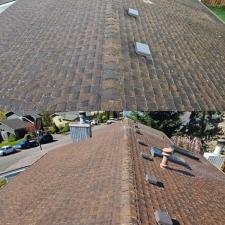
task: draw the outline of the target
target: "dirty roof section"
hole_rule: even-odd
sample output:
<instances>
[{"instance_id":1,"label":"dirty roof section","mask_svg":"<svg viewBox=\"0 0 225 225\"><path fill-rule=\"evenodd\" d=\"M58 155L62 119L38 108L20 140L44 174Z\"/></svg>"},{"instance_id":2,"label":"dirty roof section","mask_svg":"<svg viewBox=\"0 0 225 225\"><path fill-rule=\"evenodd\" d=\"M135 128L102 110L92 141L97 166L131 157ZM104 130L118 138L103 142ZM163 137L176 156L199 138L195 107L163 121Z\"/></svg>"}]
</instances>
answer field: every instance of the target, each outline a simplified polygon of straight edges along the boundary
<instances>
[{"instance_id":1,"label":"dirty roof section","mask_svg":"<svg viewBox=\"0 0 225 225\"><path fill-rule=\"evenodd\" d=\"M21 120L21 119L16 118L14 119L4 120L0 122L0 124L2 124L14 130L17 130L26 128L29 124L29 122Z\"/></svg>"},{"instance_id":2,"label":"dirty roof section","mask_svg":"<svg viewBox=\"0 0 225 225\"><path fill-rule=\"evenodd\" d=\"M225 182L223 173L218 170L199 155L200 160L195 160L179 154L190 166L192 170L174 163L169 163L170 169L162 170L159 165L162 159L156 158L152 161L143 159L140 155L141 152L149 153L149 149L154 146L161 148L168 146L171 142L167 137L148 127L140 126L141 134L135 132L134 124L130 121L115 123L107 127L97 130L91 139L75 144L67 145L51 152L12 181L0 191L0 214L1 222L6 225L17 224L27 225L32 223L37 225L66 224L152 224L156 224L154 216L155 210L160 209L169 213L175 224L200 224L209 225L214 224L223 225L225 218L224 200L225 196L224 189ZM161 187L149 184L145 179L146 174L155 176L163 184ZM137 140L142 139L146 145L140 145Z\"/></svg>"},{"instance_id":3,"label":"dirty roof section","mask_svg":"<svg viewBox=\"0 0 225 225\"><path fill-rule=\"evenodd\" d=\"M191 0L177 0L170 2L164 0L152 1L153 5L144 0L108 0L104 1L96 0L59 1L49 0L19 0L0 15L0 75L1 79L0 88L0 106L10 110L28 111L32 110L37 111L48 110L52 111L97 110L119 110L124 109L137 110L225 110L225 54L225 26L197 1ZM136 54L134 46L135 42L141 42L149 45L152 58L146 58ZM138 9L140 16L136 18L128 16L127 11L129 7Z\"/></svg>"}]
</instances>

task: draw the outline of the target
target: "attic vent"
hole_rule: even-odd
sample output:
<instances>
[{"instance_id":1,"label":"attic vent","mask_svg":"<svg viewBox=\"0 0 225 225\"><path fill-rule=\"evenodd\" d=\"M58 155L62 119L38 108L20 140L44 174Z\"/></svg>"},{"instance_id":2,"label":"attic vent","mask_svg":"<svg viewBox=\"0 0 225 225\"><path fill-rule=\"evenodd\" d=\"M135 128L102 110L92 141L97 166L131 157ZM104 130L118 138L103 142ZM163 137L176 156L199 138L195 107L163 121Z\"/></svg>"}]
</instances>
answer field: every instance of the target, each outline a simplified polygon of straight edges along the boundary
<instances>
[{"instance_id":1,"label":"attic vent","mask_svg":"<svg viewBox=\"0 0 225 225\"><path fill-rule=\"evenodd\" d=\"M150 183L150 184L157 185L158 183L158 181L155 176L152 176L146 175L146 181Z\"/></svg>"},{"instance_id":2,"label":"attic vent","mask_svg":"<svg viewBox=\"0 0 225 225\"><path fill-rule=\"evenodd\" d=\"M138 17L139 15L139 14L138 10L130 8L128 10L128 15L135 17Z\"/></svg>"},{"instance_id":3,"label":"attic vent","mask_svg":"<svg viewBox=\"0 0 225 225\"><path fill-rule=\"evenodd\" d=\"M138 129L136 129L136 133L141 135L142 134L140 130Z\"/></svg>"},{"instance_id":4,"label":"attic vent","mask_svg":"<svg viewBox=\"0 0 225 225\"><path fill-rule=\"evenodd\" d=\"M138 139L137 142L142 145L146 145L143 140Z\"/></svg>"},{"instance_id":5,"label":"attic vent","mask_svg":"<svg viewBox=\"0 0 225 225\"><path fill-rule=\"evenodd\" d=\"M142 151L140 155L145 159L150 160L151 160L152 162L153 158L147 154L143 152Z\"/></svg>"},{"instance_id":6,"label":"attic vent","mask_svg":"<svg viewBox=\"0 0 225 225\"><path fill-rule=\"evenodd\" d=\"M143 43L137 42L135 44L135 49L136 53L144 56L149 57L151 56L151 53L148 45Z\"/></svg>"},{"instance_id":7,"label":"attic vent","mask_svg":"<svg viewBox=\"0 0 225 225\"><path fill-rule=\"evenodd\" d=\"M143 0L143 2L149 4L153 4L153 2L149 0Z\"/></svg>"},{"instance_id":8,"label":"attic vent","mask_svg":"<svg viewBox=\"0 0 225 225\"><path fill-rule=\"evenodd\" d=\"M173 225L172 219L171 218L168 213L160 210L156 210L155 213L155 217L157 224L162 225Z\"/></svg>"}]
</instances>

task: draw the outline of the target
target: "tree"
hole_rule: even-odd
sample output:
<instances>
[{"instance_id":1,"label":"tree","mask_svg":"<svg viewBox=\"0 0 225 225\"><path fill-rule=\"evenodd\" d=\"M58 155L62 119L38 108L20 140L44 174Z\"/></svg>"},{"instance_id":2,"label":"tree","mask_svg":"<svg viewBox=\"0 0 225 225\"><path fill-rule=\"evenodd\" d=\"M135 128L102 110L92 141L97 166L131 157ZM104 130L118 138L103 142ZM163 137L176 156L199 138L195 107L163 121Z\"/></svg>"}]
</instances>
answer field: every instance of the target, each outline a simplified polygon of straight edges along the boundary
<instances>
[{"instance_id":1,"label":"tree","mask_svg":"<svg viewBox=\"0 0 225 225\"><path fill-rule=\"evenodd\" d=\"M52 120L49 112L47 111L45 111L41 113L43 124L46 128L47 127L52 126Z\"/></svg>"},{"instance_id":2,"label":"tree","mask_svg":"<svg viewBox=\"0 0 225 225\"><path fill-rule=\"evenodd\" d=\"M5 112L1 111L0 112L0 121L4 120L5 118L6 120Z\"/></svg>"},{"instance_id":3,"label":"tree","mask_svg":"<svg viewBox=\"0 0 225 225\"><path fill-rule=\"evenodd\" d=\"M130 118L141 123L151 127L162 131L168 135L170 137L178 132L180 128L182 123L180 117L182 114L182 112L162 111L152 111L148 112L132 112L129 117Z\"/></svg>"},{"instance_id":4,"label":"tree","mask_svg":"<svg viewBox=\"0 0 225 225\"><path fill-rule=\"evenodd\" d=\"M10 134L8 138L9 143L10 142L12 142L16 141L16 136L14 134Z\"/></svg>"},{"instance_id":5,"label":"tree","mask_svg":"<svg viewBox=\"0 0 225 225\"><path fill-rule=\"evenodd\" d=\"M216 134L220 131L220 127L219 129L218 125L222 120L223 113L219 112L203 112L193 111L190 116L190 120L186 126L182 129L182 132L188 135L198 137L204 140L209 140L216 136Z\"/></svg>"}]
</instances>

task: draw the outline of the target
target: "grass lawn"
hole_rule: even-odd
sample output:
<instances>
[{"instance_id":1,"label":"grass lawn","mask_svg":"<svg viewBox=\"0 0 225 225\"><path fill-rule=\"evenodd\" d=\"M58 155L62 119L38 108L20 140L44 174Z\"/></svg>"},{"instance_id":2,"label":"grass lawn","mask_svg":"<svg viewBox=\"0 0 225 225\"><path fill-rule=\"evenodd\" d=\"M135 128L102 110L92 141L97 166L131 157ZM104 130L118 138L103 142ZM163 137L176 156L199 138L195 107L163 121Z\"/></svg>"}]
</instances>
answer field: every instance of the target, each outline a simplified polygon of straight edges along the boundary
<instances>
[{"instance_id":1,"label":"grass lawn","mask_svg":"<svg viewBox=\"0 0 225 225\"><path fill-rule=\"evenodd\" d=\"M0 178L0 188L6 185L7 183L8 182L4 179Z\"/></svg>"},{"instance_id":2,"label":"grass lawn","mask_svg":"<svg viewBox=\"0 0 225 225\"><path fill-rule=\"evenodd\" d=\"M208 6L215 14L225 22L225 6L221 7L212 6Z\"/></svg>"},{"instance_id":3,"label":"grass lawn","mask_svg":"<svg viewBox=\"0 0 225 225\"><path fill-rule=\"evenodd\" d=\"M0 147L7 146L7 145L12 146L16 145L16 144L20 143L21 140L23 140L23 139L19 139L19 140L11 142L5 141L4 141L0 143Z\"/></svg>"}]
</instances>

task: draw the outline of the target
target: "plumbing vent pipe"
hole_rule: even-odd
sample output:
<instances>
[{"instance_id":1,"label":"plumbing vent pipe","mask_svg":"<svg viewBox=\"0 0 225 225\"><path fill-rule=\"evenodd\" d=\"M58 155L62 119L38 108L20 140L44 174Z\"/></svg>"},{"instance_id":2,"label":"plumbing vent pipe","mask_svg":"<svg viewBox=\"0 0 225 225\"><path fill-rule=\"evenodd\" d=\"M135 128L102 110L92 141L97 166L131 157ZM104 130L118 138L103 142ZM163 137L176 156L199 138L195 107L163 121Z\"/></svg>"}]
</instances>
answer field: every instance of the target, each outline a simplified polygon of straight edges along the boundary
<instances>
[{"instance_id":1,"label":"plumbing vent pipe","mask_svg":"<svg viewBox=\"0 0 225 225\"><path fill-rule=\"evenodd\" d=\"M160 167L164 169L164 168L168 167L168 159L173 152L174 151L172 147L168 147L170 148L163 148L162 151L163 151L162 156L163 154L162 162L160 163Z\"/></svg>"},{"instance_id":2,"label":"plumbing vent pipe","mask_svg":"<svg viewBox=\"0 0 225 225\"><path fill-rule=\"evenodd\" d=\"M215 148L214 153L216 155L220 155L222 152L224 148L225 144L225 139L218 139L217 142L217 144Z\"/></svg>"}]
</instances>

